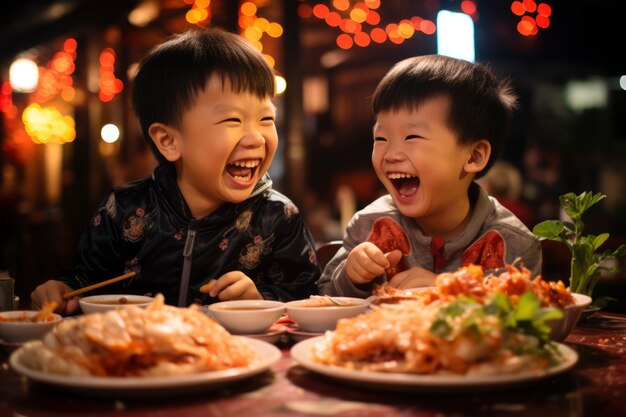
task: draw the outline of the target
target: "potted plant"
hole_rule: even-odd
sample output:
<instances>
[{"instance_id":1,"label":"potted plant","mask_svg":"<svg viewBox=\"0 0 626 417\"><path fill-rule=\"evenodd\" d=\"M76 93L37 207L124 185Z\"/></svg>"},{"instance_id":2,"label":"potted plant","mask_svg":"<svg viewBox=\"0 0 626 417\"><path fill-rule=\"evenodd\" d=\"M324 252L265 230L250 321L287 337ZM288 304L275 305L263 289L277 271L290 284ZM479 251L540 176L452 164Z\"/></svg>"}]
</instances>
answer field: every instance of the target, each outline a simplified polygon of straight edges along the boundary
<instances>
[{"instance_id":1,"label":"potted plant","mask_svg":"<svg viewBox=\"0 0 626 417\"><path fill-rule=\"evenodd\" d=\"M584 294L593 298L593 291L600 278L602 270L610 270L602 265L603 261L622 257L626 255L626 245L622 244L617 249L600 251L601 247L609 237L609 233L583 235L584 224L582 218L585 212L591 207L607 196L600 193L583 192L579 195L570 192L559 197L561 208L571 218L571 222L556 220L546 220L536 225L533 229L533 233L541 240L551 240L561 242L567 245L571 252L570 285L570 292ZM594 299L593 305L602 308L609 300L605 299Z\"/></svg>"}]
</instances>

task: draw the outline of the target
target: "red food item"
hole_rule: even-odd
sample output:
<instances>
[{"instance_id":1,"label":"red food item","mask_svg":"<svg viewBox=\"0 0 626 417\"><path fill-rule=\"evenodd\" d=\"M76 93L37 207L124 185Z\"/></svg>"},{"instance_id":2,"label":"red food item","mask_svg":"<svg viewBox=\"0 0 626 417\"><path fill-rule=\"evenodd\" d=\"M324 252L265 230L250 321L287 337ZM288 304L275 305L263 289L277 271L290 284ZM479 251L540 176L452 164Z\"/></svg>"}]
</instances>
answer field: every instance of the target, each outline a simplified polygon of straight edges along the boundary
<instances>
[{"instance_id":1,"label":"red food item","mask_svg":"<svg viewBox=\"0 0 626 417\"><path fill-rule=\"evenodd\" d=\"M410 247L408 239L402 228L393 220L388 217L382 217L375 221L367 240L377 246L385 254L395 250L399 250L404 254L410 253ZM397 264L386 270L387 279L389 279L399 272L406 270L402 258Z\"/></svg>"}]
</instances>

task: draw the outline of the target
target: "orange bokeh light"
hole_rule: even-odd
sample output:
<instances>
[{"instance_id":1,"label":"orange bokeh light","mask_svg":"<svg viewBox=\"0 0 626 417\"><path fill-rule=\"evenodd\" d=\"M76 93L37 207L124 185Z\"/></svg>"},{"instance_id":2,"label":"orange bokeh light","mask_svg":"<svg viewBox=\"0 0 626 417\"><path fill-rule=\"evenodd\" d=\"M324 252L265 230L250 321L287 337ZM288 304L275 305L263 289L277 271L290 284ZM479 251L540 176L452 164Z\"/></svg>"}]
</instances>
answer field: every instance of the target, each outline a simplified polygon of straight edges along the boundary
<instances>
[{"instance_id":1,"label":"orange bokeh light","mask_svg":"<svg viewBox=\"0 0 626 417\"><path fill-rule=\"evenodd\" d=\"M387 35L385 31L381 28L373 28L370 34L372 41L376 42L377 43L384 43L387 39Z\"/></svg>"},{"instance_id":2,"label":"orange bokeh light","mask_svg":"<svg viewBox=\"0 0 626 417\"><path fill-rule=\"evenodd\" d=\"M361 25L357 22L354 21L350 19L343 19L340 25L341 30L342 30L347 33L356 33L361 31Z\"/></svg>"},{"instance_id":3,"label":"orange bokeh light","mask_svg":"<svg viewBox=\"0 0 626 417\"><path fill-rule=\"evenodd\" d=\"M369 45L371 41L370 37L367 33L363 32L358 32L360 33L355 34L354 39L355 44L361 47L365 47Z\"/></svg>"},{"instance_id":4,"label":"orange bokeh light","mask_svg":"<svg viewBox=\"0 0 626 417\"><path fill-rule=\"evenodd\" d=\"M77 41L73 38L70 38L66 39L63 45L63 50L70 53L73 52L75 52L77 48Z\"/></svg>"},{"instance_id":5,"label":"orange bokeh light","mask_svg":"<svg viewBox=\"0 0 626 417\"><path fill-rule=\"evenodd\" d=\"M378 9L380 6L380 0L364 0L364 3L368 8L373 9Z\"/></svg>"},{"instance_id":6,"label":"orange bokeh light","mask_svg":"<svg viewBox=\"0 0 626 417\"><path fill-rule=\"evenodd\" d=\"M343 49L350 49L353 45L353 39L349 35L344 33L345 34L341 34L336 38L336 42L339 47Z\"/></svg>"},{"instance_id":7,"label":"orange bokeh light","mask_svg":"<svg viewBox=\"0 0 626 417\"><path fill-rule=\"evenodd\" d=\"M348 0L333 0L333 7L338 10L342 11L346 11L350 6L350 1Z\"/></svg>"},{"instance_id":8,"label":"orange bokeh light","mask_svg":"<svg viewBox=\"0 0 626 417\"><path fill-rule=\"evenodd\" d=\"M256 15L257 11L257 7L254 3L250 2L246 2L241 5L240 10L242 14L248 16L252 16Z\"/></svg>"},{"instance_id":9,"label":"orange bokeh light","mask_svg":"<svg viewBox=\"0 0 626 417\"><path fill-rule=\"evenodd\" d=\"M340 14L336 12L331 12L326 16L325 20L328 25L332 27L336 27L340 25L342 21L342 18Z\"/></svg>"},{"instance_id":10,"label":"orange bokeh light","mask_svg":"<svg viewBox=\"0 0 626 417\"><path fill-rule=\"evenodd\" d=\"M381 20L380 15L377 11L370 10L367 15L366 19L366 23L371 24L369 25L375 26L379 24Z\"/></svg>"},{"instance_id":11,"label":"orange bokeh light","mask_svg":"<svg viewBox=\"0 0 626 417\"><path fill-rule=\"evenodd\" d=\"M325 19L325 18L328 14L330 11L328 7L326 5L322 4L316 4L313 8L313 13L317 18L321 19Z\"/></svg>"},{"instance_id":12,"label":"orange bokeh light","mask_svg":"<svg viewBox=\"0 0 626 417\"><path fill-rule=\"evenodd\" d=\"M434 22L424 19L420 24L420 30L426 34L430 35L436 32L436 26Z\"/></svg>"}]
</instances>

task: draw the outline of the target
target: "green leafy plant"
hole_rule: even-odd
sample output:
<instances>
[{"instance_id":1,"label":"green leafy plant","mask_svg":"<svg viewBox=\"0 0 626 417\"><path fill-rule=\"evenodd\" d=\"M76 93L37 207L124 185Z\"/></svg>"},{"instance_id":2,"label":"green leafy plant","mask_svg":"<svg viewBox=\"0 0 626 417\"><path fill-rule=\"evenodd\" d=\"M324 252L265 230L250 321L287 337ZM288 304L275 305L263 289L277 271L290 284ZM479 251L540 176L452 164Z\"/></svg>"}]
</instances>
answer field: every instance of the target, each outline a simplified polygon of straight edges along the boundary
<instances>
[{"instance_id":1,"label":"green leafy plant","mask_svg":"<svg viewBox=\"0 0 626 417\"><path fill-rule=\"evenodd\" d=\"M541 240L551 240L565 243L571 252L570 290L575 293L585 294L592 297L593 291L600 278L601 270L609 270L601 264L604 260L621 258L626 255L626 245L622 244L617 249L600 251L601 247L609 237L609 233L583 235L584 224L582 218L585 212L591 207L606 197L600 193L583 192L579 195L570 192L559 197L561 207L570 218L572 222L565 222L558 220L547 220L536 225L533 229L533 233ZM594 300L595 305L599 304Z\"/></svg>"}]
</instances>

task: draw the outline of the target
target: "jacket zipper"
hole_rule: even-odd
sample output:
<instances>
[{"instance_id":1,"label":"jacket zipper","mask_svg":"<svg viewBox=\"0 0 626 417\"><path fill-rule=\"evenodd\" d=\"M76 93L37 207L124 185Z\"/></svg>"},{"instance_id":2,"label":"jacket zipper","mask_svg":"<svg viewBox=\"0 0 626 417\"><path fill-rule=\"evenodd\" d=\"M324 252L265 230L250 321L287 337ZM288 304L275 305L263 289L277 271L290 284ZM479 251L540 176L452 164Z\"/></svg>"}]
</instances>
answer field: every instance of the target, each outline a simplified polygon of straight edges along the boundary
<instances>
[{"instance_id":1,"label":"jacket zipper","mask_svg":"<svg viewBox=\"0 0 626 417\"><path fill-rule=\"evenodd\" d=\"M192 259L193 248L196 234L196 230L189 228L183 252L183 258L184 256L182 274L179 292L178 305L180 307L187 307L187 301Z\"/></svg>"}]
</instances>

